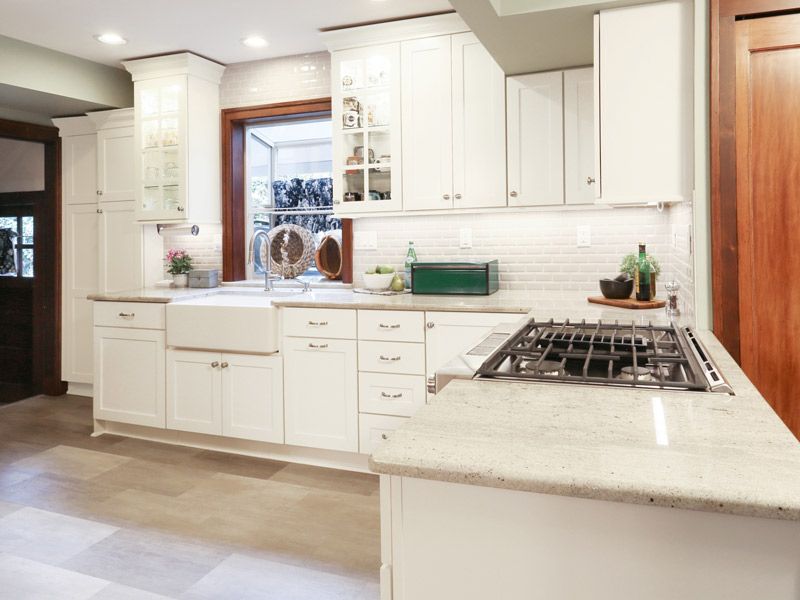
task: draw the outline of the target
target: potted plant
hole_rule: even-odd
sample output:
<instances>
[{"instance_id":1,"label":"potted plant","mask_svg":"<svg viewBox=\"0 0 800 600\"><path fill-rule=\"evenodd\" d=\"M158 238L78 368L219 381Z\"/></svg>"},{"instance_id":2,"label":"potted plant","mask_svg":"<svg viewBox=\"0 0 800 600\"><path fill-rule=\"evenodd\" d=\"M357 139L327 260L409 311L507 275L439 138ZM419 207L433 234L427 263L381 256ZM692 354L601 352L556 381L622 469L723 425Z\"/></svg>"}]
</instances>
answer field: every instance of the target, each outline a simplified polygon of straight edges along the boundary
<instances>
[{"instance_id":1,"label":"potted plant","mask_svg":"<svg viewBox=\"0 0 800 600\"><path fill-rule=\"evenodd\" d=\"M166 253L167 272L172 274L174 287L186 287L188 283L188 274L192 269L192 258L185 250L179 249L171 249Z\"/></svg>"},{"instance_id":2,"label":"potted plant","mask_svg":"<svg viewBox=\"0 0 800 600\"><path fill-rule=\"evenodd\" d=\"M628 275L629 277L634 278L635 276L638 259L638 255L631 253L624 257L620 265L620 272ZM648 253L646 255L646 259L650 266L651 276L651 298L656 297L656 282L660 272L660 265L657 259Z\"/></svg>"}]
</instances>

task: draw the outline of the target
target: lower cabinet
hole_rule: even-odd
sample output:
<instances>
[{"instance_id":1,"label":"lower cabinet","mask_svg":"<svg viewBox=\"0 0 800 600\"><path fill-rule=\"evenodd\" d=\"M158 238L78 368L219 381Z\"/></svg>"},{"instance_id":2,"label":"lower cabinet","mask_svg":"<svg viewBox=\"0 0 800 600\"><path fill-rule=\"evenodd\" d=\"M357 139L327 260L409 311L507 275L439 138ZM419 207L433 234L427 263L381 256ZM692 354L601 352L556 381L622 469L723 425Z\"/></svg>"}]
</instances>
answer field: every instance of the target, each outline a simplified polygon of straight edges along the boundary
<instances>
[{"instance_id":1,"label":"lower cabinet","mask_svg":"<svg viewBox=\"0 0 800 600\"><path fill-rule=\"evenodd\" d=\"M282 360L279 356L249 355L189 350L169 349L167 353L166 399L167 411L166 423L169 429L277 443L283 443Z\"/></svg>"},{"instance_id":2,"label":"lower cabinet","mask_svg":"<svg viewBox=\"0 0 800 600\"><path fill-rule=\"evenodd\" d=\"M359 452L358 411L357 341L353 340L298 338L286 337L283 342L284 360L285 440L287 444L325 449Z\"/></svg>"},{"instance_id":3,"label":"lower cabinet","mask_svg":"<svg viewBox=\"0 0 800 600\"><path fill-rule=\"evenodd\" d=\"M387 440L393 431L398 428L406 422L409 418L395 416L366 414L359 414L359 423L360 453L365 454L371 454L374 450L382 441Z\"/></svg>"},{"instance_id":4,"label":"lower cabinet","mask_svg":"<svg viewBox=\"0 0 800 600\"><path fill-rule=\"evenodd\" d=\"M165 428L165 384L165 334L163 330L140 329L117 327L96 327L94 329L94 418L154 427Z\"/></svg>"}]
</instances>

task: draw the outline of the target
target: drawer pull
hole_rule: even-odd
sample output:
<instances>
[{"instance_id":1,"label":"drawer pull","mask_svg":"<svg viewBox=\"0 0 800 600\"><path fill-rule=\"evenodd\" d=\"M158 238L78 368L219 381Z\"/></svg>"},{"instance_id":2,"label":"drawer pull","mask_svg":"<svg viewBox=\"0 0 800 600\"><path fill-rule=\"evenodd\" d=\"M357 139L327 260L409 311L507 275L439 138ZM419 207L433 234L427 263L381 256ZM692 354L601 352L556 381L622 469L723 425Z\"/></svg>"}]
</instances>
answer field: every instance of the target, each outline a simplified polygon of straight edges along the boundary
<instances>
[{"instance_id":1,"label":"drawer pull","mask_svg":"<svg viewBox=\"0 0 800 600\"><path fill-rule=\"evenodd\" d=\"M399 324L388 324L380 323L378 328L385 329L398 329L402 326Z\"/></svg>"},{"instance_id":2,"label":"drawer pull","mask_svg":"<svg viewBox=\"0 0 800 600\"><path fill-rule=\"evenodd\" d=\"M382 398L391 399L398 399L403 397L403 393L389 394L385 392L381 392L381 396Z\"/></svg>"},{"instance_id":3,"label":"drawer pull","mask_svg":"<svg viewBox=\"0 0 800 600\"><path fill-rule=\"evenodd\" d=\"M325 326L329 325L327 321L310 321L309 319L308 324L309 326L318 327Z\"/></svg>"},{"instance_id":4,"label":"drawer pull","mask_svg":"<svg viewBox=\"0 0 800 600\"><path fill-rule=\"evenodd\" d=\"M429 376L426 380L426 388L428 393L431 394L436 394L436 381L435 376Z\"/></svg>"},{"instance_id":5,"label":"drawer pull","mask_svg":"<svg viewBox=\"0 0 800 600\"><path fill-rule=\"evenodd\" d=\"M320 344L308 343L308 347L312 349L324 349L328 347L328 344Z\"/></svg>"},{"instance_id":6,"label":"drawer pull","mask_svg":"<svg viewBox=\"0 0 800 600\"><path fill-rule=\"evenodd\" d=\"M383 440L387 440L388 439L388 435L386 433L382 433L381 436L381 437Z\"/></svg>"},{"instance_id":7,"label":"drawer pull","mask_svg":"<svg viewBox=\"0 0 800 600\"><path fill-rule=\"evenodd\" d=\"M209 365L213 368L217 368L219 366L219 362L218 361L214 361Z\"/></svg>"},{"instance_id":8,"label":"drawer pull","mask_svg":"<svg viewBox=\"0 0 800 600\"><path fill-rule=\"evenodd\" d=\"M388 357L383 355L379 355L379 360L385 362L396 362L401 360L401 356Z\"/></svg>"},{"instance_id":9,"label":"drawer pull","mask_svg":"<svg viewBox=\"0 0 800 600\"><path fill-rule=\"evenodd\" d=\"M135 317L135 313L129 313L122 312L118 313L118 316L122 318L133 318Z\"/></svg>"}]
</instances>

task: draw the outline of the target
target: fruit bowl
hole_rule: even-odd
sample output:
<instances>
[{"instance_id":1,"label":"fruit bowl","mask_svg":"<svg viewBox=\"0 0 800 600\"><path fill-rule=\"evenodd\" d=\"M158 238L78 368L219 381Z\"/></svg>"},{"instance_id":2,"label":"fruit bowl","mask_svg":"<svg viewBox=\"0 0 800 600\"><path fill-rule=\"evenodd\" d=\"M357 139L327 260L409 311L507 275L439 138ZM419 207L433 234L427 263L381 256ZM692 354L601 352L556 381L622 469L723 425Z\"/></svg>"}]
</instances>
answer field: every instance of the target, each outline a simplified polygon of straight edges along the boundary
<instances>
[{"instance_id":1,"label":"fruit bowl","mask_svg":"<svg viewBox=\"0 0 800 600\"><path fill-rule=\"evenodd\" d=\"M389 289L392 281L396 273L392 272L387 274L379 273L366 273L363 275L365 287L370 290L380 291Z\"/></svg>"}]
</instances>

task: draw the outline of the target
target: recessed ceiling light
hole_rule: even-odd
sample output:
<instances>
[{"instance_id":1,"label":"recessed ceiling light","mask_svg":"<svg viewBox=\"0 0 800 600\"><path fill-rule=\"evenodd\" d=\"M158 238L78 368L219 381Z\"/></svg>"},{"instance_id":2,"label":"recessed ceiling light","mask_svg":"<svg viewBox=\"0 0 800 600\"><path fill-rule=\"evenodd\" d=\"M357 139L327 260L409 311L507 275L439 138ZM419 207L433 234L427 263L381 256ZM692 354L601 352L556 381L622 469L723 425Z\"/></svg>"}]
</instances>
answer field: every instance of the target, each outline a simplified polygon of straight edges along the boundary
<instances>
[{"instance_id":1,"label":"recessed ceiling light","mask_svg":"<svg viewBox=\"0 0 800 600\"><path fill-rule=\"evenodd\" d=\"M102 33L104 34L95 35L94 38L98 41L105 44L112 45L123 45L127 43L126 39L115 33Z\"/></svg>"},{"instance_id":2,"label":"recessed ceiling light","mask_svg":"<svg viewBox=\"0 0 800 600\"><path fill-rule=\"evenodd\" d=\"M241 43L246 46L253 48L259 48L267 46L268 42L264 38L260 36L249 36L241 39Z\"/></svg>"}]
</instances>

